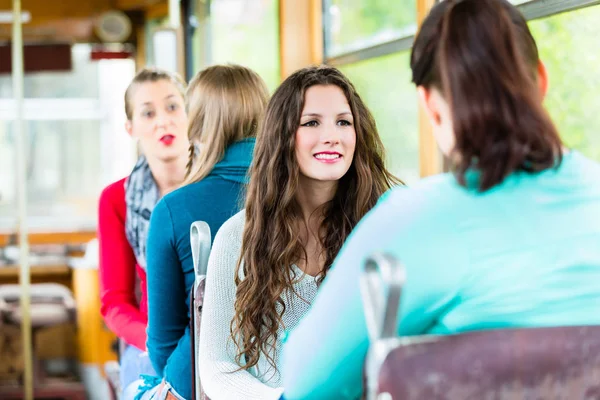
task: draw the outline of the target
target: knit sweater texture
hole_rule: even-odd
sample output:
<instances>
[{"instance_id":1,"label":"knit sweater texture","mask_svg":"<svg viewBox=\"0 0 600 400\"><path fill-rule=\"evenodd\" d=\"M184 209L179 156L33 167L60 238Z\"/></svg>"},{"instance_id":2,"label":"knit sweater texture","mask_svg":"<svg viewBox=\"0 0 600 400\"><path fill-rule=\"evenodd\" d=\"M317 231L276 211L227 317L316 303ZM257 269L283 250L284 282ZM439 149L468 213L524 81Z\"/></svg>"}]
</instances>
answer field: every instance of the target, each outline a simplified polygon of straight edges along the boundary
<instances>
[{"instance_id":1,"label":"knit sweater texture","mask_svg":"<svg viewBox=\"0 0 600 400\"><path fill-rule=\"evenodd\" d=\"M245 211L241 211L225 223L221 228L215 239L209 261L201 326L199 355L200 359L200 374L203 387L210 400L260 400L279 399L283 391L279 369L280 358L279 353L286 328L293 329L308 310L318 290L315 277L305 274L295 266L291 267L300 279L295 283L294 288L297 294L290 290L284 291L285 312L282 317L283 325L278 328L274 357L277 371L270 365L265 355L261 354L257 365L248 370L239 371L239 366L235 360L237 349L231 337L230 325L235 313L234 306L236 295L235 275L237 270L237 263L240 256L245 219Z\"/></svg>"}]
</instances>

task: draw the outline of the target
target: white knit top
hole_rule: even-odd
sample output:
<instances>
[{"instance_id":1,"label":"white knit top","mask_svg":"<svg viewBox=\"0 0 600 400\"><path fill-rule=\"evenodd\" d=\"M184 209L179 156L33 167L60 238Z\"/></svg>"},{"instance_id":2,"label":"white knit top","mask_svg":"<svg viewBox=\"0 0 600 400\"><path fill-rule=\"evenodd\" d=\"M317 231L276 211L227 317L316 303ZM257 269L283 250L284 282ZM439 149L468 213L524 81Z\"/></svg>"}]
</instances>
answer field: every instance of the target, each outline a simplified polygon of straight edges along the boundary
<instances>
[{"instance_id":1,"label":"white knit top","mask_svg":"<svg viewBox=\"0 0 600 400\"><path fill-rule=\"evenodd\" d=\"M201 327L199 352L200 374L203 389L211 400L228 400L255 399L260 400L279 399L283 392L279 371L281 342L285 330L293 329L308 310L317 293L317 286L315 278L305 274L294 286L297 295L290 290L284 293L285 313L283 317L283 326L278 327L275 360L278 371L273 370L265 356L261 356L257 365L249 370L237 371L239 367L235 361L237 349L230 336L230 324L234 316L234 306L236 287L234 280L241 247L246 212L242 210L222 225L215 238L209 259ZM296 273L303 274L297 267L292 266Z\"/></svg>"}]
</instances>

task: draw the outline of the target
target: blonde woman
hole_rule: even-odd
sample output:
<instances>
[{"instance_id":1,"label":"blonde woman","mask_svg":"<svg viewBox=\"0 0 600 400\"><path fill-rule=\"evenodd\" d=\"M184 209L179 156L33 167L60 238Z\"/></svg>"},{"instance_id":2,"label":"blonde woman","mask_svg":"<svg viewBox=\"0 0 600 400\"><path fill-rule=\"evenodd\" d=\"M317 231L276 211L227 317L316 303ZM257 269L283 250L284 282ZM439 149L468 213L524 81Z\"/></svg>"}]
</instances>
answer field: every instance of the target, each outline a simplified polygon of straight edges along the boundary
<instances>
[{"instance_id":1,"label":"blonde woman","mask_svg":"<svg viewBox=\"0 0 600 400\"><path fill-rule=\"evenodd\" d=\"M104 189L99 200L98 234L100 245L100 259L99 270L101 294L101 312L108 327L127 345L120 359L120 387L125 388L144 374L152 373L153 369L146 353L147 300L146 281L146 241L151 212L161 197L179 187L185 178L188 142L186 135L188 124L184 98L186 85L180 77L167 71L151 68L147 68L140 71L131 82L125 93L126 130L130 136L138 141L142 153L129 176L111 184Z\"/></svg>"},{"instance_id":2,"label":"blonde woman","mask_svg":"<svg viewBox=\"0 0 600 400\"><path fill-rule=\"evenodd\" d=\"M148 337L147 346L152 363L159 376L155 380L146 376L139 388L137 397L143 400L168 398L181 399L191 399L191 364L188 299L194 279L192 256L189 242L189 231L191 223L198 220L207 222L214 236L225 221L238 211L253 153L257 125L267 103L268 93L263 80L254 72L241 66L230 65L210 67L200 72L190 83L187 93L189 125L190 154L185 185L166 196L157 204L152 214L147 245L148 325L147 333ZM201 148L200 154L195 154L195 148Z\"/></svg>"}]
</instances>

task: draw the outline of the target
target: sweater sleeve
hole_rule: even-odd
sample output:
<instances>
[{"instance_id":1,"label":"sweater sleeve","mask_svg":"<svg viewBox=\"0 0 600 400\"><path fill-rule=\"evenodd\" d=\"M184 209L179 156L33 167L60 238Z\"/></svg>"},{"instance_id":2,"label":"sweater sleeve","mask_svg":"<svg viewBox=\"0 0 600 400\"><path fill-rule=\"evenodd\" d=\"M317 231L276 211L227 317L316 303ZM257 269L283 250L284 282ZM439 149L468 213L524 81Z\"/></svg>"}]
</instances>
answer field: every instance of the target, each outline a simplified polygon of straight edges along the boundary
<instances>
[{"instance_id":1,"label":"sweater sleeve","mask_svg":"<svg viewBox=\"0 0 600 400\"><path fill-rule=\"evenodd\" d=\"M171 212L164 198L156 206L152 212L147 244L147 277L148 299L148 312L147 345L150 359L156 372L162 377L168 360L182 338L189 323L188 310L183 272L177 251L177 244Z\"/></svg>"},{"instance_id":2,"label":"sweater sleeve","mask_svg":"<svg viewBox=\"0 0 600 400\"><path fill-rule=\"evenodd\" d=\"M99 269L101 312L107 325L115 334L126 342L142 350L146 350L146 329L147 319L145 314L140 311L135 292L136 276L136 262L134 254L125 234L125 195L122 180L104 189L100 197L99 204L98 234L100 254Z\"/></svg>"},{"instance_id":3,"label":"sweater sleeve","mask_svg":"<svg viewBox=\"0 0 600 400\"><path fill-rule=\"evenodd\" d=\"M208 396L213 400L226 400L235 399L260 400L279 399L283 391L283 388L273 388L263 383L246 370L239 371L239 366L235 361L236 347L231 339L230 324L234 316L234 306L236 291L234 279L241 246L241 233L244 224L243 215L238 214L226 222L217 233L209 260L202 318L201 325L199 355L200 365L200 375L203 388Z\"/></svg>"}]
</instances>

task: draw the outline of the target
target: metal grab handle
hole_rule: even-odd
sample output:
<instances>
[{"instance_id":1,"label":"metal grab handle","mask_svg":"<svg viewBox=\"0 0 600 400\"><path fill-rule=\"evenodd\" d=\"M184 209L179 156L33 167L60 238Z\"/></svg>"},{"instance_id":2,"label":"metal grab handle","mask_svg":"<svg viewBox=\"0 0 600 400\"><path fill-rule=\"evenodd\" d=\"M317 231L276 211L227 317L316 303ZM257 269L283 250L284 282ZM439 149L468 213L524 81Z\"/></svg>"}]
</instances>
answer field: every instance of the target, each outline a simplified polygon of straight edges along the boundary
<instances>
[{"instance_id":1,"label":"metal grab handle","mask_svg":"<svg viewBox=\"0 0 600 400\"><path fill-rule=\"evenodd\" d=\"M191 224L190 231L190 241L192 253L194 269L196 277L206 275L211 245L211 233L209 225L203 221L196 221Z\"/></svg>"},{"instance_id":2,"label":"metal grab handle","mask_svg":"<svg viewBox=\"0 0 600 400\"><path fill-rule=\"evenodd\" d=\"M196 221L190 225L190 242L192 254L195 276L194 285L192 290L191 299L191 339L194 363L193 368L194 390L193 399L200 400L203 398L199 373L199 324L200 312L203 302L205 278L207 273L208 263L211 247L211 233L209 225L203 221Z\"/></svg>"},{"instance_id":3,"label":"metal grab handle","mask_svg":"<svg viewBox=\"0 0 600 400\"><path fill-rule=\"evenodd\" d=\"M360 282L364 310L370 341L374 342L381 339L397 337L398 319L398 312L402 288L406 280L406 275L404 267L395 257L388 254L376 253L366 260Z\"/></svg>"}]
</instances>

